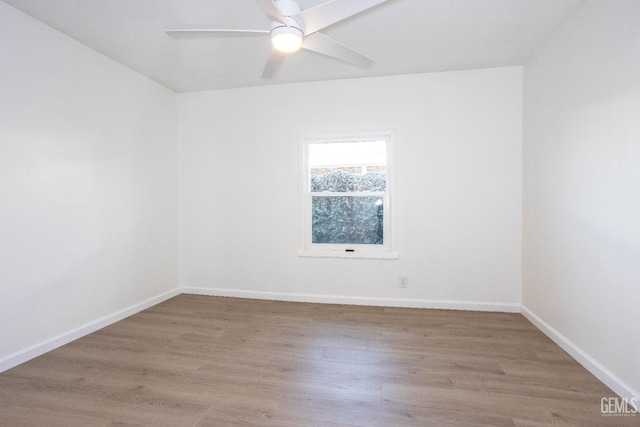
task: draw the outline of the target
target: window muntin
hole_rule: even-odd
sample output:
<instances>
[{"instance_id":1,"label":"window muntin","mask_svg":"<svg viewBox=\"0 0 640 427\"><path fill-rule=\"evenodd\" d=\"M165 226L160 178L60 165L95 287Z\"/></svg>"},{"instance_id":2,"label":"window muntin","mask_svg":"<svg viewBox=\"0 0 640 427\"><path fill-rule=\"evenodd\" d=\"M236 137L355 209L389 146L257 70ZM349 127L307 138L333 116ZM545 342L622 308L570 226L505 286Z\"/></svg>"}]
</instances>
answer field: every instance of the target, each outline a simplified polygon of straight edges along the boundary
<instances>
[{"instance_id":1,"label":"window muntin","mask_svg":"<svg viewBox=\"0 0 640 427\"><path fill-rule=\"evenodd\" d=\"M392 133L321 137L303 137L303 207L302 211L303 237L301 255L320 256L395 258L392 250L390 225L391 225L389 161L392 145Z\"/></svg>"}]
</instances>

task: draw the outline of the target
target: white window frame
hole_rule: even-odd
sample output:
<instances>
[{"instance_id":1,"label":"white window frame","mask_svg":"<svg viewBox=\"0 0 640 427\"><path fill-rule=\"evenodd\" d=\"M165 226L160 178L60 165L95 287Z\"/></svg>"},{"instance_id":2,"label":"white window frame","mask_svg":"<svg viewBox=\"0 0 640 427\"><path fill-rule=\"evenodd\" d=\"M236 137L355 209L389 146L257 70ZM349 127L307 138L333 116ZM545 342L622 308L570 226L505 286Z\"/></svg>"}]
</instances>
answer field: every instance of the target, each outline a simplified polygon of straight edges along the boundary
<instances>
[{"instance_id":1,"label":"white window frame","mask_svg":"<svg viewBox=\"0 0 640 427\"><path fill-rule=\"evenodd\" d=\"M312 257L359 258L382 259L397 259L396 240L397 225L396 220L396 163L395 159L396 147L395 130L375 130L373 131L317 133L307 133L300 135L300 203L299 221L300 225L298 256ZM312 243L312 231L311 208L313 195L322 194L333 197L353 196L353 193L338 193L334 192L318 193L311 193L310 188L309 145L320 143L382 141L386 142L387 159L386 170L386 192L358 192L357 196L384 196L383 239L383 245L345 244L322 244Z\"/></svg>"}]
</instances>

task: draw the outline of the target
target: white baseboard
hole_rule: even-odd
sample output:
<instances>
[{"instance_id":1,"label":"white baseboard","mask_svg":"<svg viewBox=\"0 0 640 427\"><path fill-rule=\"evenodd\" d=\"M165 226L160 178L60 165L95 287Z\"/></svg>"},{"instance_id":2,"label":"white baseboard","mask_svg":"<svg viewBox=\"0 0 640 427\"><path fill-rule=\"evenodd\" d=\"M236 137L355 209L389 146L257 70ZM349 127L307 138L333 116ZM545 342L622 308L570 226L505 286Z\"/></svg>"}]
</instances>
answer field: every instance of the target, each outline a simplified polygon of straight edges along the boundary
<instances>
[{"instance_id":1,"label":"white baseboard","mask_svg":"<svg viewBox=\"0 0 640 427\"><path fill-rule=\"evenodd\" d=\"M146 300L142 302L98 319L89 323L52 338L19 351L0 359L0 372L3 372L52 350L114 323L139 312L158 304L177 295L181 294L181 289L177 288Z\"/></svg>"},{"instance_id":2,"label":"white baseboard","mask_svg":"<svg viewBox=\"0 0 640 427\"><path fill-rule=\"evenodd\" d=\"M284 301L318 303L354 305L436 309L518 313L520 313L520 304L476 302L470 301L451 301L429 300L406 299L363 297L342 296L309 294L280 293L274 292L253 291L212 288L183 287L182 291L187 294L241 298Z\"/></svg>"},{"instance_id":3,"label":"white baseboard","mask_svg":"<svg viewBox=\"0 0 640 427\"><path fill-rule=\"evenodd\" d=\"M521 310L522 314L532 323L572 357L619 396L627 399L627 401L637 409L637 403L640 396L640 392L635 390L593 358L586 352L562 334L539 317L524 305L522 305ZM605 398L610 396L601 396Z\"/></svg>"}]
</instances>

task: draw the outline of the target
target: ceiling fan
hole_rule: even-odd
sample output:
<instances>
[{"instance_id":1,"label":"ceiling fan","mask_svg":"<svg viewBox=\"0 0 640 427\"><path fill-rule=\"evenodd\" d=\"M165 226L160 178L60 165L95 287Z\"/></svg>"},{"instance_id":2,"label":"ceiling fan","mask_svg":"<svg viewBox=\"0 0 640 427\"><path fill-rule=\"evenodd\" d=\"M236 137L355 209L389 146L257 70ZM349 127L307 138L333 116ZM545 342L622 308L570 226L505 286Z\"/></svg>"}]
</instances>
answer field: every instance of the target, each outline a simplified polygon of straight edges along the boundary
<instances>
[{"instance_id":1,"label":"ceiling fan","mask_svg":"<svg viewBox=\"0 0 640 427\"><path fill-rule=\"evenodd\" d=\"M288 54L295 52L301 48L319 53L365 68L371 66L373 61L369 58L318 32L322 29L388 0L331 0L317 6L304 10L293 0L256 0L259 6L271 22L271 30L217 29L178 29L166 30L168 34L185 33L242 33L251 34L260 33L271 34L272 48L262 74L262 78L268 78L273 76Z\"/></svg>"}]
</instances>

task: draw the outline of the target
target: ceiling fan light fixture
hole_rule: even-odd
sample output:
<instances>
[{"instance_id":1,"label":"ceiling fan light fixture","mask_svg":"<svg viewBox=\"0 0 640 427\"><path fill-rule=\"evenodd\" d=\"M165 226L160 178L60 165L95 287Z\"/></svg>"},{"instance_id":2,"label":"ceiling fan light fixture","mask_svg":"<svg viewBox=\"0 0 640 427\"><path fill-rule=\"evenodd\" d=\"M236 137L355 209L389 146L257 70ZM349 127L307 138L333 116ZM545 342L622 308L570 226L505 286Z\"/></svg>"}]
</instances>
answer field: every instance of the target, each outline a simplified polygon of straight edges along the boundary
<instances>
[{"instance_id":1,"label":"ceiling fan light fixture","mask_svg":"<svg viewBox=\"0 0 640 427\"><path fill-rule=\"evenodd\" d=\"M277 50L284 53L291 53L299 50L302 45L304 37L302 31L295 27L292 26L288 27L279 27L272 30L271 35L272 46Z\"/></svg>"}]
</instances>

